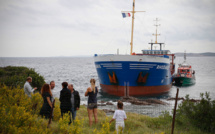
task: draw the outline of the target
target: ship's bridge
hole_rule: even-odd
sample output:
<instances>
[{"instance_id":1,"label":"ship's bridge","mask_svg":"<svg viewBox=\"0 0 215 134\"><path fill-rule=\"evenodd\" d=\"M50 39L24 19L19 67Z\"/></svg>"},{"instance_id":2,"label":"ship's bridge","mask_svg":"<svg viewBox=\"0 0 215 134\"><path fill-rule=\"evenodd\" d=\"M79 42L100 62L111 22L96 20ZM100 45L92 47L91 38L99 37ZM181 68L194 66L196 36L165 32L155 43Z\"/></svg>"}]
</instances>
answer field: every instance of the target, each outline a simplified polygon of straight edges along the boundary
<instances>
[{"instance_id":1,"label":"ship's bridge","mask_svg":"<svg viewBox=\"0 0 215 134\"><path fill-rule=\"evenodd\" d=\"M168 50L142 50L142 53L146 55L150 54L154 54L153 55L155 54L164 55L170 54L172 53Z\"/></svg>"}]
</instances>

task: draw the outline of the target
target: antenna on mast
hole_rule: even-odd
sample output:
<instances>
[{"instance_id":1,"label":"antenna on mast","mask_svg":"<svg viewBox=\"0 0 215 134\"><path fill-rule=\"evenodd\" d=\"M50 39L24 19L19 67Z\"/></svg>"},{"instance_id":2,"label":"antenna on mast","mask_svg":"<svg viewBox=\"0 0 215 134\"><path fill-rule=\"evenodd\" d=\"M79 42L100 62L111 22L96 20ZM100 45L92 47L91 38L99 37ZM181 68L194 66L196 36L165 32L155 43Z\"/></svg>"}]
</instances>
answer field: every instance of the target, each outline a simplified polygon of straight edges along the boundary
<instances>
[{"instance_id":1,"label":"antenna on mast","mask_svg":"<svg viewBox=\"0 0 215 134\"><path fill-rule=\"evenodd\" d=\"M156 33L151 35L154 35L156 38L155 39L155 43L157 43L157 35L158 36L161 34L157 34L157 27L161 25L157 23L159 22L157 21L159 21L157 17L154 21L156 21L156 24L154 25L156 28Z\"/></svg>"},{"instance_id":2,"label":"antenna on mast","mask_svg":"<svg viewBox=\"0 0 215 134\"><path fill-rule=\"evenodd\" d=\"M153 45L155 44L159 44L160 46L160 50L162 50L162 44L165 44L163 43L158 43L157 41L157 36L161 35L159 34L157 34L157 27L161 25L157 23L159 22L157 21L159 21L157 17L156 20L153 20L157 22L156 23L154 26L156 26L156 33L151 35L154 35L156 38L155 39L155 43L148 43L151 44L151 50L153 50Z\"/></svg>"},{"instance_id":3,"label":"antenna on mast","mask_svg":"<svg viewBox=\"0 0 215 134\"><path fill-rule=\"evenodd\" d=\"M184 56L184 62L186 62L186 51L185 49Z\"/></svg>"}]
</instances>

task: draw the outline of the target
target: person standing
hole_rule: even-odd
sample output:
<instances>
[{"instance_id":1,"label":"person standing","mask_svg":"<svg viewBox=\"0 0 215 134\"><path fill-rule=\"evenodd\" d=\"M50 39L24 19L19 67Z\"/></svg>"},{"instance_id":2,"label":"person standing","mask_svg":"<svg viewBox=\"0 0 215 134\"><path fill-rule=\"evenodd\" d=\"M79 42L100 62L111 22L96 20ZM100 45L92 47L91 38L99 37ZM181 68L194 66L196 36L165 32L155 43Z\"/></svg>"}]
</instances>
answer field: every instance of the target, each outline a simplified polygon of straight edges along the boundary
<instances>
[{"instance_id":1,"label":"person standing","mask_svg":"<svg viewBox=\"0 0 215 134\"><path fill-rule=\"evenodd\" d=\"M115 111L112 119L110 122L110 123L115 120L116 120L115 128L117 132L117 134L118 134L119 130L119 126L120 127L122 128L122 132L125 126L124 121L125 119L126 121L127 117L125 111L123 109L123 103L120 101L119 100L117 104L118 110Z\"/></svg>"},{"instance_id":2,"label":"person standing","mask_svg":"<svg viewBox=\"0 0 215 134\"><path fill-rule=\"evenodd\" d=\"M50 116L52 107L52 103L51 100L53 97L52 98L51 88L49 84L44 84L41 90L41 94L43 98L44 102L42 107L40 111L40 115L45 117L47 120Z\"/></svg>"},{"instance_id":3,"label":"person standing","mask_svg":"<svg viewBox=\"0 0 215 134\"><path fill-rule=\"evenodd\" d=\"M52 104L53 103L55 99L54 98L53 91L55 87L55 82L53 81L50 82L51 92L53 96L51 99ZM54 106L53 108L52 115L52 120L54 116Z\"/></svg>"},{"instance_id":4,"label":"person standing","mask_svg":"<svg viewBox=\"0 0 215 134\"><path fill-rule=\"evenodd\" d=\"M30 97L31 97L31 93L32 93L38 88L36 87L32 88L30 84L32 81L32 77L27 77L26 81L24 85L24 90L25 94L29 96Z\"/></svg>"},{"instance_id":5,"label":"person standing","mask_svg":"<svg viewBox=\"0 0 215 134\"><path fill-rule=\"evenodd\" d=\"M71 97L71 91L67 88L68 84L67 82L63 82L62 84L62 88L63 88L60 92L60 100L59 98L60 102L61 115L63 118L63 114L70 112L71 108L71 99L70 101Z\"/></svg>"},{"instance_id":6,"label":"person standing","mask_svg":"<svg viewBox=\"0 0 215 134\"><path fill-rule=\"evenodd\" d=\"M53 95L53 91L55 87L55 82L53 81L50 82L51 90L52 95ZM53 102L54 101L54 97L53 96L51 101Z\"/></svg>"},{"instance_id":7,"label":"person standing","mask_svg":"<svg viewBox=\"0 0 215 134\"><path fill-rule=\"evenodd\" d=\"M72 108L71 106L72 119L75 120L76 115L76 111L79 110L80 106L80 97L79 92L74 89L72 84L69 84L68 87L70 89L71 93L71 100Z\"/></svg>"},{"instance_id":8,"label":"person standing","mask_svg":"<svg viewBox=\"0 0 215 134\"><path fill-rule=\"evenodd\" d=\"M85 96L88 96L88 106L87 106L89 121L89 125L92 126L92 115L94 115L95 123L95 125L98 121L97 116L97 96L98 90L96 86L95 85L95 81L96 83L95 79L91 79L90 82L91 83L91 87L88 87L86 93L85 91Z\"/></svg>"}]
</instances>

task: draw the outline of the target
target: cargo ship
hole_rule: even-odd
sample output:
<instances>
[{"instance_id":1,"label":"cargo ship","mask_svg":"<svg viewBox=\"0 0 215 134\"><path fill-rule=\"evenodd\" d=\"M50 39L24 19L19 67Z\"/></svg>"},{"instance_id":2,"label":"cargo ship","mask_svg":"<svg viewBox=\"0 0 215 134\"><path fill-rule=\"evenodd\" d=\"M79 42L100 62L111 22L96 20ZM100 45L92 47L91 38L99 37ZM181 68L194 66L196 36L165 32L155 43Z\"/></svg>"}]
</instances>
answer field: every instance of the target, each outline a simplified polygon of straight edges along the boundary
<instances>
[{"instance_id":1,"label":"cargo ship","mask_svg":"<svg viewBox=\"0 0 215 134\"><path fill-rule=\"evenodd\" d=\"M135 0L133 0L133 11L126 11L126 13L132 14L132 23L131 40L131 44L130 42L131 48L130 55L112 54L99 55L97 54L94 55L94 60L102 92L112 95L119 96L139 96L152 95L159 94L167 92L171 89L172 83L172 76L175 71L175 66L174 61L175 55L171 54L169 50L162 50L162 46L164 43L157 43L157 36L160 34L157 34L157 27L159 26L156 20L156 34L154 34L156 38L154 43L149 43L151 46L151 50L142 50L142 53L137 54L133 52L133 41L134 19L134 13L142 11L135 11ZM160 46L160 50L153 50L153 45L157 45ZM123 13L123 18L125 15Z\"/></svg>"}]
</instances>

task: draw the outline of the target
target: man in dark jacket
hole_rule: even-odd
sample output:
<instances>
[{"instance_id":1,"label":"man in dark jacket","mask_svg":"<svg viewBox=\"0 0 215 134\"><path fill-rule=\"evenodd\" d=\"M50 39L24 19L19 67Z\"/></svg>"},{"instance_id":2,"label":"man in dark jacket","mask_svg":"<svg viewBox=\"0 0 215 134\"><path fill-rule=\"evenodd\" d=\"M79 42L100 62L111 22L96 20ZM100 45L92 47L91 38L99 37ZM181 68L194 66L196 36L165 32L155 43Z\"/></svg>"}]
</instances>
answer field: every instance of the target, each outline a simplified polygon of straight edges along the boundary
<instances>
[{"instance_id":1,"label":"man in dark jacket","mask_svg":"<svg viewBox=\"0 0 215 134\"><path fill-rule=\"evenodd\" d=\"M76 115L76 111L79 110L80 106L80 97L79 92L74 89L72 84L69 84L68 87L69 88L71 92L71 96L70 100L72 105L71 110L70 110L72 114L72 119L75 120Z\"/></svg>"},{"instance_id":2,"label":"man in dark jacket","mask_svg":"<svg viewBox=\"0 0 215 134\"><path fill-rule=\"evenodd\" d=\"M71 96L71 91L67 88L68 84L67 82L63 82L62 84L62 88L63 88L60 92L60 100L59 98L60 102L61 115L63 118L63 114L66 113L70 112L71 108L72 104L71 106L71 100L70 102Z\"/></svg>"}]
</instances>

